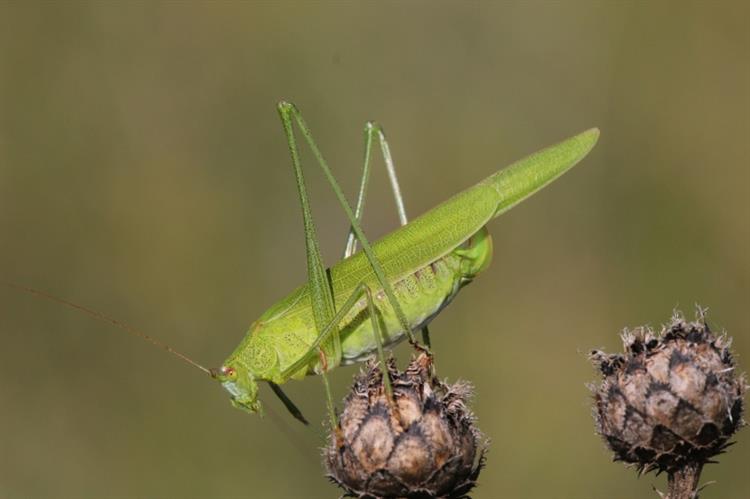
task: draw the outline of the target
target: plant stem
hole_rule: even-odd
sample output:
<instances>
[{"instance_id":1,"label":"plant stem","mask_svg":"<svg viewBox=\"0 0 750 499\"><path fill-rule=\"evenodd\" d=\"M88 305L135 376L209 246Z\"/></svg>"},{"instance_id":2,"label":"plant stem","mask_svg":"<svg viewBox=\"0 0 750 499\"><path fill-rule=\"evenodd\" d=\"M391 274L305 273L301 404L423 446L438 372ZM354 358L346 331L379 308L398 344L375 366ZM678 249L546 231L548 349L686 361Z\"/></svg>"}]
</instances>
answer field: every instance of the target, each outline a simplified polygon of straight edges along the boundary
<instances>
[{"instance_id":1,"label":"plant stem","mask_svg":"<svg viewBox=\"0 0 750 499\"><path fill-rule=\"evenodd\" d=\"M690 463L674 472L670 472L668 478L668 490L666 499L697 499L697 490L703 463Z\"/></svg>"}]
</instances>

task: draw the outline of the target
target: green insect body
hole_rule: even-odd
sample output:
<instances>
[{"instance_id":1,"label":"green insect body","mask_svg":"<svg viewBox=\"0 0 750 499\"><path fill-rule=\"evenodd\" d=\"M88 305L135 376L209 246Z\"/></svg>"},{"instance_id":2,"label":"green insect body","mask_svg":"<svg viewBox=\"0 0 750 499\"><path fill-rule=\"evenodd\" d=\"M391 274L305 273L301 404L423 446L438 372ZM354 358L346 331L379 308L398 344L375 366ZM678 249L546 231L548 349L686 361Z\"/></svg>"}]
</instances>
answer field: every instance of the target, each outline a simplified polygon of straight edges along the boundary
<instances>
[{"instance_id":1,"label":"green insect body","mask_svg":"<svg viewBox=\"0 0 750 499\"><path fill-rule=\"evenodd\" d=\"M492 253L492 240L484 225L553 181L581 160L596 143L599 133L597 129L591 129L519 161L455 196L386 236L371 247L412 330L423 327L454 298L459 290L489 265ZM260 410L257 382L264 381L279 384L308 375L323 373L337 366L359 361L375 352L378 346L365 296L359 297L336 325L340 342L326 341L320 344L321 353L316 354L314 346L320 334L311 302L309 282L274 305L253 324L243 340L214 375L230 393L234 406L253 412ZM407 332L398 317L365 252L361 251L333 265L329 274L334 305L337 311L358 288L365 287L371 291L383 344L389 347L404 338Z\"/></svg>"}]
</instances>

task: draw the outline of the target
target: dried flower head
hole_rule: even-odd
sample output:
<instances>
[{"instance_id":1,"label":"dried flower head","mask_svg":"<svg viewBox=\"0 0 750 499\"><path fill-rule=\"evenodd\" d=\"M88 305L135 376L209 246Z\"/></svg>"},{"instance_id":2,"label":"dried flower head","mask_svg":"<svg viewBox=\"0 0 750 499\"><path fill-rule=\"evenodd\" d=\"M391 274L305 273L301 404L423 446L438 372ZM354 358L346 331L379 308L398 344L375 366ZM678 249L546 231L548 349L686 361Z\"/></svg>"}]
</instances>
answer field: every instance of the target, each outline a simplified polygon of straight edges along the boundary
<instances>
[{"instance_id":1,"label":"dried flower head","mask_svg":"<svg viewBox=\"0 0 750 499\"><path fill-rule=\"evenodd\" d=\"M615 454L615 459L635 464L641 472L655 470L672 473L688 465L701 466L728 447L728 440L742 424L743 398L746 387L744 377L737 375L729 348L731 341L725 335L714 336L705 321L704 312L699 309L697 321L688 323L678 311L658 335L646 326L622 333L626 353L609 355L599 351L593 351L590 357L603 374L603 382L593 388L595 401L594 414L598 431Z\"/></svg>"},{"instance_id":2,"label":"dried flower head","mask_svg":"<svg viewBox=\"0 0 750 499\"><path fill-rule=\"evenodd\" d=\"M387 367L393 390L393 400L389 399L384 386L382 372L375 362L369 362L355 379L354 385L345 400L339 426L332 431L324 457L330 478L347 492L347 496L363 498L462 498L474 485L483 461L482 437L474 425L474 418L465 403L473 391L468 383L462 382L447 386L430 375L431 358L423 353L412 360L405 372L398 372L392 359Z\"/></svg>"}]
</instances>

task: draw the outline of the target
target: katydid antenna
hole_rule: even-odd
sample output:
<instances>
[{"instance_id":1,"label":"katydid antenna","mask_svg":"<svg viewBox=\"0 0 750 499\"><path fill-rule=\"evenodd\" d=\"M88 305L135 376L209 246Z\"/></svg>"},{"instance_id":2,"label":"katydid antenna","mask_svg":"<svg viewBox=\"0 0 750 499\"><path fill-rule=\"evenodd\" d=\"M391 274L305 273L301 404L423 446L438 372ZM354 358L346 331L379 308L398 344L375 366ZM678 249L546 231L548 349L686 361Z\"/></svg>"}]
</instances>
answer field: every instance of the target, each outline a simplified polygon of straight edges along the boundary
<instances>
[{"instance_id":1,"label":"katydid antenna","mask_svg":"<svg viewBox=\"0 0 750 499\"><path fill-rule=\"evenodd\" d=\"M63 305L70 308L84 313L96 319L110 324L130 334L138 337L157 347L162 349L175 356L192 366L215 378L215 370L206 368L168 345L120 321L102 313L51 294L41 290L1 280L0 283L10 288ZM266 406L271 416L271 420L278 425L285 437L299 450L304 448L299 437L292 432L289 427L270 406ZM281 400L294 417L307 425L307 421L301 413L279 388L278 386L271 384L273 391Z\"/></svg>"},{"instance_id":2,"label":"katydid antenna","mask_svg":"<svg viewBox=\"0 0 750 499\"><path fill-rule=\"evenodd\" d=\"M41 290L5 281L0 281L6 286L65 306L82 312L96 319L107 323L134 336L138 337L155 346L162 349L212 377L215 377L214 372L198 363L164 343L118 320L108 316L102 313L81 305L74 303Z\"/></svg>"}]
</instances>

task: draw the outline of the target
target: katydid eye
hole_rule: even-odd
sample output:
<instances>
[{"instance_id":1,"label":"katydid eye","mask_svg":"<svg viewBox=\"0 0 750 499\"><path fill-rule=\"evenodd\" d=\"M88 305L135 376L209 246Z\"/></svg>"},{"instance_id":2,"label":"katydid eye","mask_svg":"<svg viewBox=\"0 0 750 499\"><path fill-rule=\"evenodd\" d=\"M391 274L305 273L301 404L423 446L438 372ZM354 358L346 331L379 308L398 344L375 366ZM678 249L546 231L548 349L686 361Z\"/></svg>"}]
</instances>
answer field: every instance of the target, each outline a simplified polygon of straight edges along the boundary
<instances>
[{"instance_id":1,"label":"katydid eye","mask_svg":"<svg viewBox=\"0 0 750 499\"><path fill-rule=\"evenodd\" d=\"M226 376L231 377L235 377L236 373L235 369L231 367L226 367L224 368L223 369L223 374Z\"/></svg>"}]
</instances>

